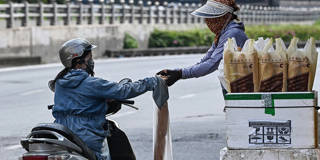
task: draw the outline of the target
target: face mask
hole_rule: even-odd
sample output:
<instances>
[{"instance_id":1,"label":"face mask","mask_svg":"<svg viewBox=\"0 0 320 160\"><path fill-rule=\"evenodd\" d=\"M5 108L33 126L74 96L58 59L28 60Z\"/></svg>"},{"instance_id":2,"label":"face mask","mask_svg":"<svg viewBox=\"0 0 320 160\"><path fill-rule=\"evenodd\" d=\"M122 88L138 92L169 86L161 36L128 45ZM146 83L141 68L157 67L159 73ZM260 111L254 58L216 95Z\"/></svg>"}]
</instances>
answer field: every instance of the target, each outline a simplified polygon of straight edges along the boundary
<instances>
[{"instance_id":1,"label":"face mask","mask_svg":"<svg viewBox=\"0 0 320 160\"><path fill-rule=\"evenodd\" d=\"M85 65L87 66L86 71L92 76L94 76L94 62L92 58L90 59L89 59L87 64Z\"/></svg>"},{"instance_id":2,"label":"face mask","mask_svg":"<svg viewBox=\"0 0 320 160\"><path fill-rule=\"evenodd\" d=\"M215 40L214 40L216 45L217 45L220 35L221 32L230 20L231 16L231 15L232 14L228 13L226 14L221 17L215 18L211 18L205 19L205 21L208 27L216 36L215 35Z\"/></svg>"}]
</instances>

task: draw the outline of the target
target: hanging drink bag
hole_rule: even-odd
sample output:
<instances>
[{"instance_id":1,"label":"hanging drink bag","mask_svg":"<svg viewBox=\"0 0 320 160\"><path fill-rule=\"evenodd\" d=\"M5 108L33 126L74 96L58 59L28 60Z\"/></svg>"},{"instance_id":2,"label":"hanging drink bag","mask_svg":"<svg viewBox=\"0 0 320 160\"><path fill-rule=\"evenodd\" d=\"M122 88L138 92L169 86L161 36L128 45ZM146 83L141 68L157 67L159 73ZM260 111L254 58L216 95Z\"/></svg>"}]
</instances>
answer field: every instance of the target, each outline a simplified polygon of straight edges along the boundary
<instances>
[{"instance_id":1,"label":"hanging drink bag","mask_svg":"<svg viewBox=\"0 0 320 160\"><path fill-rule=\"evenodd\" d=\"M306 54L302 50L298 50L297 45L297 44L299 40L298 38L294 37L291 41L287 51L288 55L288 81L287 90L290 92L299 92L308 91L309 74L311 69L309 59Z\"/></svg>"},{"instance_id":2,"label":"hanging drink bag","mask_svg":"<svg viewBox=\"0 0 320 160\"><path fill-rule=\"evenodd\" d=\"M318 57L318 53L316 49L315 40L312 36L307 42L304 48L304 52L305 52L307 57L308 57L310 64L310 70L308 84L308 91L312 91L314 81L315 77L316 70Z\"/></svg>"},{"instance_id":3,"label":"hanging drink bag","mask_svg":"<svg viewBox=\"0 0 320 160\"><path fill-rule=\"evenodd\" d=\"M284 57L280 54L279 49L276 52L273 47L273 40L269 39L265 45L262 51L258 52L259 58L259 91L262 92L280 92L284 90L283 88L284 84L283 82L284 80L284 72L286 71L284 66L285 62Z\"/></svg>"},{"instance_id":4,"label":"hanging drink bag","mask_svg":"<svg viewBox=\"0 0 320 160\"><path fill-rule=\"evenodd\" d=\"M256 61L257 63L257 57L258 59L257 53L254 48L254 41L250 39L245 42L242 52L236 50L238 48L234 39L228 39L228 41L225 46L224 53L224 73L227 85L227 89L229 93L242 92L254 92L255 90L254 85L254 81L257 81L257 76L258 67Z\"/></svg>"}]
</instances>

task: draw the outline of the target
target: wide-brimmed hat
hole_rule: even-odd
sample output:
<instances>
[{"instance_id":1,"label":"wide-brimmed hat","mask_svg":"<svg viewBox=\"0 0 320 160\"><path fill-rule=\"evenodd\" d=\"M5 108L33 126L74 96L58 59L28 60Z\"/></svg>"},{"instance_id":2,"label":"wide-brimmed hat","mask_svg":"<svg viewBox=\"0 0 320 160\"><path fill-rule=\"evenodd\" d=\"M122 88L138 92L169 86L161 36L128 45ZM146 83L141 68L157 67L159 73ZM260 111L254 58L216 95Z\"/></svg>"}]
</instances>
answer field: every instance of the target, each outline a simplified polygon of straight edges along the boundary
<instances>
[{"instance_id":1,"label":"wide-brimmed hat","mask_svg":"<svg viewBox=\"0 0 320 160\"><path fill-rule=\"evenodd\" d=\"M205 4L191 13L193 15L198 17L207 18L215 18L220 17L228 13L232 13L234 12L234 8L230 6L214 0L208 0Z\"/></svg>"}]
</instances>

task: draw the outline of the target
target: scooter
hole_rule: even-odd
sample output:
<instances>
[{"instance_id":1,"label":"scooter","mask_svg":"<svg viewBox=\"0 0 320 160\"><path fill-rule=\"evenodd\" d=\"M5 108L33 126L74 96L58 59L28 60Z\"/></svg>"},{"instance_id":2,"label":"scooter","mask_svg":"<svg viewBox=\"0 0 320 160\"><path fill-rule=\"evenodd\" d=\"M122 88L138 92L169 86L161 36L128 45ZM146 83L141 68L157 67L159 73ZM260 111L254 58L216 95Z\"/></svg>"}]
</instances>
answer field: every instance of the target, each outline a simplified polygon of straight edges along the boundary
<instances>
[{"instance_id":1,"label":"scooter","mask_svg":"<svg viewBox=\"0 0 320 160\"><path fill-rule=\"evenodd\" d=\"M61 124L53 123L41 123L36 126L32 129L30 134L25 138L21 139L21 145L27 152L22 155L21 160L97 160L95 155L93 151L87 147L87 145L69 129ZM129 141L126 135L119 127L115 121L110 120L106 120L107 123L105 124L104 128L109 128L111 135L107 137L111 158L113 160L136 160L135 155L133 151ZM125 105L137 109L134 105L133 107L134 101L126 100L116 100L110 103L117 104L110 108L113 108L108 111L106 117L112 115L116 113L121 109L121 105ZM48 110L52 109L55 105L48 105Z\"/></svg>"}]
</instances>

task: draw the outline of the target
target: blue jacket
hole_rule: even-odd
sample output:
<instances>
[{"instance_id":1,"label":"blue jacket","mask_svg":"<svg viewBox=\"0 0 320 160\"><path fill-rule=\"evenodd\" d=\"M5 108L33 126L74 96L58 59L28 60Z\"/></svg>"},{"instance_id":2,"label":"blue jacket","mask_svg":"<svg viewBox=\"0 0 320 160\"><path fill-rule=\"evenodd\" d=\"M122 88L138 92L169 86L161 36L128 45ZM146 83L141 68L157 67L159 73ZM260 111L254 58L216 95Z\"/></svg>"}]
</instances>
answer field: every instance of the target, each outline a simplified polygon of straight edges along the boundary
<instances>
[{"instance_id":1,"label":"blue jacket","mask_svg":"<svg viewBox=\"0 0 320 160\"><path fill-rule=\"evenodd\" d=\"M213 43L211 47L207 52L207 53L201 60L201 61L194 65L189 67L185 68L182 69L182 78L185 79L204 76L218 69L221 59L222 61L223 55L225 41L226 43L228 39L233 37L236 39L237 45L241 48L242 48L246 40L248 39L244 31L244 27L243 23L239 22L239 23L232 21L225 27L225 29L221 31L220 37L217 46Z\"/></svg>"},{"instance_id":2,"label":"blue jacket","mask_svg":"<svg viewBox=\"0 0 320 160\"><path fill-rule=\"evenodd\" d=\"M89 148L96 152L97 157L101 160L101 151L103 140L107 135L107 131L103 129L103 125L105 122L105 115L108 109L108 106L106 102L107 99L127 99L132 98L154 89L158 82L156 77L147 78L134 82L130 82L122 84L112 82L99 78L89 76L84 70L79 69L77 70L72 70L61 79L58 79L55 85L55 92L54 101L55 105L52 113L55 119L55 123L61 124L69 128L87 144Z\"/></svg>"}]
</instances>

